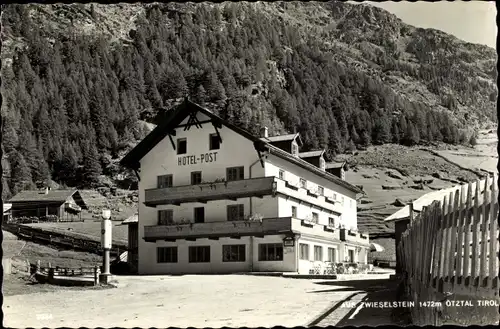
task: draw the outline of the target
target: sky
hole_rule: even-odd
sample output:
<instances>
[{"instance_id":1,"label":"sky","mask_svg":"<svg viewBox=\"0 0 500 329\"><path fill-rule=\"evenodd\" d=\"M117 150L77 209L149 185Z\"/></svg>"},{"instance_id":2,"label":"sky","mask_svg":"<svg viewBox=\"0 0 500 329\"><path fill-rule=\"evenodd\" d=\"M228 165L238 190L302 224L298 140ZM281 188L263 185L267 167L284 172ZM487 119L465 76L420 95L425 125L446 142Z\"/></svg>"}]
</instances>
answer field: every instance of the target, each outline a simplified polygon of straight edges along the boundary
<instances>
[{"instance_id":1,"label":"sky","mask_svg":"<svg viewBox=\"0 0 500 329\"><path fill-rule=\"evenodd\" d=\"M496 17L497 11L494 1L475 1L467 2L463 1L450 1L427 2L424 1L412 2L403 1L399 2L393 2L389 1L383 2L364 2L384 9L394 14L404 22L411 25L424 28L432 28L444 31L468 42L483 44L496 49L496 38L497 34Z\"/></svg>"}]
</instances>

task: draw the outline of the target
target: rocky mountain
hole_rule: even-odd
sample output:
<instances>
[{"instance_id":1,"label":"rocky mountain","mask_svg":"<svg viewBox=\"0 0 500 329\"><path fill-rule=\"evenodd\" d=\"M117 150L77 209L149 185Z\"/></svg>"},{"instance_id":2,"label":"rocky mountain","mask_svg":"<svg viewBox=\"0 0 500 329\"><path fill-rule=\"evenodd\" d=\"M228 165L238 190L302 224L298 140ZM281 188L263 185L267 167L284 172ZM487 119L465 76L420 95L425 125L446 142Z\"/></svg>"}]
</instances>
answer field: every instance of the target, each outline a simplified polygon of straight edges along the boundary
<instances>
[{"instance_id":1,"label":"rocky mountain","mask_svg":"<svg viewBox=\"0 0 500 329\"><path fill-rule=\"evenodd\" d=\"M6 5L2 13L2 102L4 168L8 168L4 181L11 191L4 189L5 195L52 180L67 186L95 187L105 184L118 184L124 179L135 179L117 165L117 160L150 130L141 119L153 122L156 115L186 96L216 111L223 117L246 129L255 130L261 125L269 126L271 133L297 130L304 136L306 149L327 148L331 156L368 145L392 143L411 145L439 142L454 144L474 143L477 126L495 120L497 92L496 83L496 51L485 46L467 43L440 31L409 26L390 13L376 7L338 2L269 2L243 3L98 4Z\"/></svg>"}]
</instances>

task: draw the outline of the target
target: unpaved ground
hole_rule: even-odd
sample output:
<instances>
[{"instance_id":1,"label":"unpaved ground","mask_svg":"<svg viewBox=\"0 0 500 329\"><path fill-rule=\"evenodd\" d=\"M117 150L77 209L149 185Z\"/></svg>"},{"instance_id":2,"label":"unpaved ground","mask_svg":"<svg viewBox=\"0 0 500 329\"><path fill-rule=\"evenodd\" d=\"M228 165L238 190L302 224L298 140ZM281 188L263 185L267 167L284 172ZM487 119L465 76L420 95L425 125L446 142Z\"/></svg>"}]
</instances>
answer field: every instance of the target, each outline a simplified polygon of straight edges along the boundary
<instances>
[{"instance_id":1,"label":"unpaved ground","mask_svg":"<svg viewBox=\"0 0 500 329\"><path fill-rule=\"evenodd\" d=\"M62 233L75 234L80 234L86 236L90 236L94 238L101 239L101 220L86 220L81 222L38 223L32 224L27 224L27 225L40 228L49 231L53 231ZM113 240L119 242L128 242L128 227L125 225L121 225L121 222L117 221L112 221L112 232Z\"/></svg>"},{"instance_id":2,"label":"unpaved ground","mask_svg":"<svg viewBox=\"0 0 500 329\"><path fill-rule=\"evenodd\" d=\"M279 325L289 327L307 325L334 303L342 300L353 293L353 289L345 289L345 286L332 284L327 286L318 283L325 281L241 275L189 275L187 276L166 276L118 277L118 288L104 290L72 291L63 291L12 296L6 296L4 300L4 324L9 327L130 327L220 327L224 326L237 327L243 326L254 327L260 326L269 327ZM389 277L387 275L374 275L373 279Z\"/></svg>"}]
</instances>

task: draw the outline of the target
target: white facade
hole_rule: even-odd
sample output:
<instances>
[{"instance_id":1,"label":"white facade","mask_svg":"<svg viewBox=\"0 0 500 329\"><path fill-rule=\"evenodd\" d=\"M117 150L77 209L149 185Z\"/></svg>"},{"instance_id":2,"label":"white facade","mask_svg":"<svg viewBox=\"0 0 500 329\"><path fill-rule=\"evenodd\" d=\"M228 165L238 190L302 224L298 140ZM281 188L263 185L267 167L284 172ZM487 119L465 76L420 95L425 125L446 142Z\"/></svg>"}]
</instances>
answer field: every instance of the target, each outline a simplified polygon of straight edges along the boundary
<instances>
[{"instance_id":1,"label":"white facade","mask_svg":"<svg viewBox=\"0 0 500 329\"><path fill-rule=\"evenodd\" d=\"M166 136L140 159L138 249L138 274L225 273L256 271L268 271L309 273L314 259L314 245L323 247L322 261L329 261L327 248L335 248L335 261L342 261L345 256L345 242L340 241L338 228L331 232L324 229L327 225L334 226L343 225L347 228L356 229L356 193L331 181L275 155L256 152L253 141L225 126L218 128L222 141L220 148L210 150L210 135L216 132L208 115L198 112L196 116L202 127L191 126L187 131L184 126L190 119L186 118L175 131L175 136ZM158 176L172 175L172 188L191 184L191 172L201 172L201 183L220 181L227 179L226 168L244 167L243 180L261 177L274 177L273 193L256 197L231 198L231 196L203 202L191 202L172 204L145 205L147 190L158 189ZM244 218L259 217L264 221L268 218L294 218L285 221L290 229L288 233L266 234L262 236L238 236L221 236L211 239L206 237L188 238L190 234L203 226L203 232L215 235L219 233L211 223L228 222L228 205L243 205ZM162 210L171 210L173 219L172 227L177 227L177 231L187 232L187 237L171 239L167 237L146 241L145 227L159 226L158 212ZM319 186L323 187L325 197L331 198L329 202L321 195L315 197L308 194L306 189L300 187L300 178L307 180L307 189L316 193ZM299 245L305 243L310 244L310 260L299 259ZM232 257L238 257L237 261L223 261L223 250L228 245L239 245L230 249ZM186 138L186 154L178 154L178 140ZM204 208L201 222L195 223L195 208ZM355 256L355 261L366 262L365 252ZM317 214L318 221L314 223L309 222ZM291 240L284 245L286 236ZM169 193L167 187L165 194L168 199ZM292 190L289 185L298 186ZM210 247L193 249L189 247ZM262 256L270 259L261 260ZM308 223L305 227L302 220ZM177 247L166 249L157 248Z\"/></svg>"}]
</instances>

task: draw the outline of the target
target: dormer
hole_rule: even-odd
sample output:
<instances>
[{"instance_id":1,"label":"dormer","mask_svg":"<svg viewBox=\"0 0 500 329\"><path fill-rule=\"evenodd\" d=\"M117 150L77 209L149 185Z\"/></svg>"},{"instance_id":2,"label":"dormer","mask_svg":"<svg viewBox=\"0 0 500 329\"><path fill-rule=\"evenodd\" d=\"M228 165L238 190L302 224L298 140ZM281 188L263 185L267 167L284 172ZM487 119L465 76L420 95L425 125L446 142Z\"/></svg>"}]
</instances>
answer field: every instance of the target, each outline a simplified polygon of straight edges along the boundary
<instances>
[{"instance_id":1,"label":"dormer","mask_svg":"<svg viewBox=\"0 0 500 329\"><path fill-rule=\"evenodd\" d=\"M325 170L326 164L324 157L325 150L314 150L316 151L311 151L307 152L299 153L299 157L309 163L323 170Z\"/></svg>"},{"instance_id":2,"label":"dormer","mask_svg":"<svg viewBox=\"0 0 500 329\"><path fill-rule=\"evenodd\" d=\"M327 163L325 167L326 171L333 175L337 176L343 180L345 180L345 172L348 171L348 166L346 162L344 161L345 162L335 163Z\"/></svg>"},{"instance_id":3,"label":"dormer","mask_svg":"<svg viewBox=\"0 0 500 329\"><path fill-rule=\"evenodd\" d=\"M291 134L276 136L268 137L264 132L264 127L261 132L261 140L265 141L278 148L295 156L299 157L299 149L303 144L299 133Z\"/></svg>"}]
</instances>

